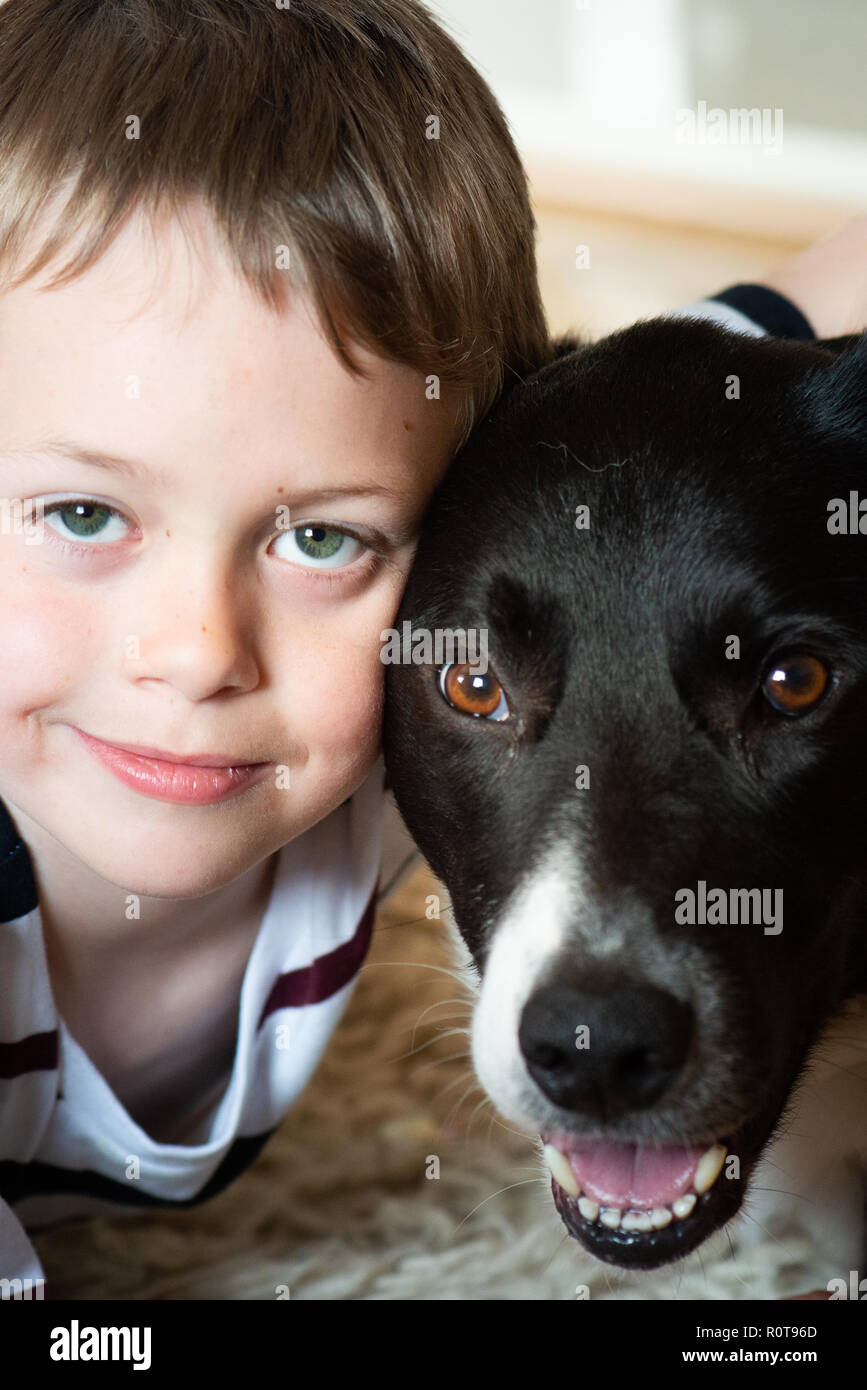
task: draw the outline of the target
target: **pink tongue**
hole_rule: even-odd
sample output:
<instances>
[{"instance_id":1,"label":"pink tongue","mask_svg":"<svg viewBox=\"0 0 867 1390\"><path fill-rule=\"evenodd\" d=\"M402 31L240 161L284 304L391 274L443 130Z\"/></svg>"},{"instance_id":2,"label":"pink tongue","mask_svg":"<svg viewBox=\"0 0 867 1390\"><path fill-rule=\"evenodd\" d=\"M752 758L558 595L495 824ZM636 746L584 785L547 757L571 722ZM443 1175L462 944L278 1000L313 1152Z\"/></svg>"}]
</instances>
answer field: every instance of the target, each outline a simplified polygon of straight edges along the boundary
<instances>
[{"instance_id":1,"label":"pink tongue","mask_svg":"<svg viewBox=\"0 0 867 1390\"><path fill-rule=\"evenodd\" d=\"M577 1140L562 1135L559 1142L555 1137L551 1140L566 1156L583 1193L609 1206L647 1208L669 1204L690 1189L696 1168L705 1149L674 1146L655 1148L640 1145Z\"/></svg>"}]
</instances>

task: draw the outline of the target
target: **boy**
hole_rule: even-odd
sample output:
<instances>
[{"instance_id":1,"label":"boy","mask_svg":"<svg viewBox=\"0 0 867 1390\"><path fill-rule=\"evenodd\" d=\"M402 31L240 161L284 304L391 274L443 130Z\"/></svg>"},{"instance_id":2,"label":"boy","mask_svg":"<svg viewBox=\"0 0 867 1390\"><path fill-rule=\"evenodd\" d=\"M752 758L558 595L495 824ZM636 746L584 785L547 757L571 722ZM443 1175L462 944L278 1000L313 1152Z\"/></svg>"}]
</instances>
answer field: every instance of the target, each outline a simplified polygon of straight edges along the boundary
<instances>
[{"instance_id":1,"label":"boy","mask_svg":"<svg viewBox=\"0 0 867 1390\"><path fill-rule=\"evenodd\" d=\"M0 1296L41 1295L44 1276L27 1232L79 1215L205 1201L250 1163L308 1081L347 1002L368 944L381 868L380 635L395 615L424 507L453 454L508 382L551 355L535 274L533 223L522 170L498 106L458 50L413 0L298 0L288 9L265 0L91 0L9 0L0 10L0 583ZM705 309L750 332L811 330L787 301L753 288Z\"/></svg>"}]
</instances>

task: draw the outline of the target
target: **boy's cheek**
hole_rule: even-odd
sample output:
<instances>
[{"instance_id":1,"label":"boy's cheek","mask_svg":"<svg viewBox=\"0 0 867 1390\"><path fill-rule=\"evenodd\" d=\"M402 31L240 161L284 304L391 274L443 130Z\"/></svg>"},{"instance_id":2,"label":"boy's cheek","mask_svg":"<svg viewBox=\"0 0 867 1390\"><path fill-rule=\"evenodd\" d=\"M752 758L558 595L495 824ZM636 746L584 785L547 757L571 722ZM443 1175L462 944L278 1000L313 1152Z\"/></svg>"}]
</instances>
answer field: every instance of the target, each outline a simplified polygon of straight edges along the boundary
<instances>
[{"instance_id":1,"label":"boy's cheek","mask_svg":"<svg viewBox=\"0 0 867 1390\"><path fill-rule=\"evenodd\" d=\"M347 754L367 756L379 747L384 697L384 667L379 657L380 647L377 634L376 643L360 643L357 636L342 643L332 638L323 646L312 645L301 681L302 703L295 705L295 714L302 719L306 744L338 756ZM297 699L299 692L297 665L291 682ZM295 723L290 709L288 720L290 725Z\"/></svg>"},{"instance_id":2,"label":"boy's cheek","mask_svg":"<svg viewBox=\"0 0 867 1390\"><path fill-rule=\"evenodd\" d=\"M101 635L98 610L93 604L83 612L81 601L52 585L50 594L41 587L37 565L22 574L22 563L2 554L4 540L0 539L0 651L9 654L0 679L0 769L29 775L62 754L57 740L66 738L66 731L51 727L71 718L99 722L100 710L94 709L92 696L85 709L83 695L93 688L94 676L105 659L105 642Z\"/></svg>"},{"instance_id":3,"label":"boy's cheek","mask_svg":"<svg viewBox=\"0 0 867 1390\"><path fill-rule=\"evenodd\" d=\"M0 614L0 650L12 655L4 666L2 686L0 690L0 707L7 715L47 709L75 690L78 673L83 669L92 671L97 637L92 624L82 618L80 607L64 604L55 594L51 602L41 602L36 598L4 600Z\"/></svg>"}]
</instances>

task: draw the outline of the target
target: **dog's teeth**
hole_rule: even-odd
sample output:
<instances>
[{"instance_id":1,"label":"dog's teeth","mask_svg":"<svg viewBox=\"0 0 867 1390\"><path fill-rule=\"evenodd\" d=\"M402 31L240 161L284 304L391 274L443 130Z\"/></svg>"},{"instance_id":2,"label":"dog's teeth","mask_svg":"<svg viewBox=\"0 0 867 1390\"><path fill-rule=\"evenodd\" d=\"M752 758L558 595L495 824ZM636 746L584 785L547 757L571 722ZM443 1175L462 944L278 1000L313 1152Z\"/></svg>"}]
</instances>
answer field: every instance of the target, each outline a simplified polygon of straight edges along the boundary
<instances>
[{"instance_id":1,"label":"dog's teeth","mask_svg":"<svg viewBox=\"0 0 867 1390\"><path fill-rule=\"evenodd\" d=\"M721 1171L727 1151L724 1145L715 1144L705 1152L698 1164L693 1182L694 1191L699 1195L709 1190Z\"/></svg>"},{"instance_id":2,"label":"dog's teeth","mask_svg":"<svg viewBox=\"0 0 867 1390\"><path fill-rule=\"evenodd\" d=\"M574 1198L580 1196L581 1189L566 1158L560 1151L550 1144L545 1144L543 1151L543 1156L553 1176L559 1185L569 1196Z\"/></svg>"},{"instance_id":3,"label":"dog's teeth","mask_svg":"<svg viewBox=\"0 0 867 1390\"><path fill-rule=\"evenodd\" d=\"M650 1215L651 1227L658 1230L663 1228L670 1224L673 1218L671 1209L667 1207L658 1207L653 1209Z\"/></svg>"},{"instance_id":4,"label":"dog's teeth","mask_svg":"<svg viewBox=\"0 0 867 1390\"><path fill-rule=\"evenodd\" d=\"M621 1228L627 1230L648 1231L652 1229L651 1214L646 1211L628 1210L623 1215L621 1219Z\"/></svg>"},{"instance_id":5,"label":"dog's teeth","mask_svg":"<svg viewBox=\"0 0 867 1390\"><path fill-rule=\"evenodd\" d=\"M693 1209L697 1200L695 1193L691 1192L678 1198L671 1204L675 1217L679 1218L683 1218L689 1215Z\"/></svg>"},{"instance_id":6,"label":"dog's teeth","mask_svg":"<svg viewBox=\"0 0 867 1390\"><path fill-rule=\"evenodd\" d=\"M558 1185L571 1197L578 1199L578 1209L582 1217L589 1222L597 1221L611 1229L641 1232L664 1229L675 1219L685 1219L693 1211L698 1197L710 1189L721 1172L727 1151L723 1144L713 1144L702 1156L696 1168L693 1183L694 1190L682 1195L668 1205L656 1207L651 1210L630 1208L625 1210L617 1207L603 1206L589 1196L582 1195L581 1188L565 1155L552 1145L546 1144L543 1148L544 1159Z\"/></svg>"}]
</instances>

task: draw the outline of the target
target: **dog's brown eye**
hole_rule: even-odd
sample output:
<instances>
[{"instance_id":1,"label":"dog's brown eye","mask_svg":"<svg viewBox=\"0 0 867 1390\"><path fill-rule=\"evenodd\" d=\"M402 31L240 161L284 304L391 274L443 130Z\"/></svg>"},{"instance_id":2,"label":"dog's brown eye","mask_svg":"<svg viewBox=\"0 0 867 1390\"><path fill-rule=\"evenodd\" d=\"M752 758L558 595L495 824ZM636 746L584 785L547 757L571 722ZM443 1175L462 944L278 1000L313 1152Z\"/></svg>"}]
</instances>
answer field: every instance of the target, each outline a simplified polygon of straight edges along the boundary
<instances>
[{"instance_id":1,"label":"dog's brown eye","mask_svg":"<svg viewBox=\"0 0 867 1390\"><path fill-rule=\"evenodd\" d=\"M775 709L785 714L799 714L808 710L817 704L827 688L829 677L829 670L820 660L810 654L800 653L782 659L771 666L764 679L762 688L766 698Z\"/></svg>"},{"instance_id":2,"label":"dog's brown eye","mask_svg":"<svg viewBox=\"0 0 867 1390\"><path fill-rule=\"evenodd\" d=\"M477 667L467 663L453 663L442 668L439 680L441 691L450 704L463 713L491 719L502 720L508 717L509 710L502 687L494 674L489 671L481 673Z\"/></svg>"}]
</instances>

